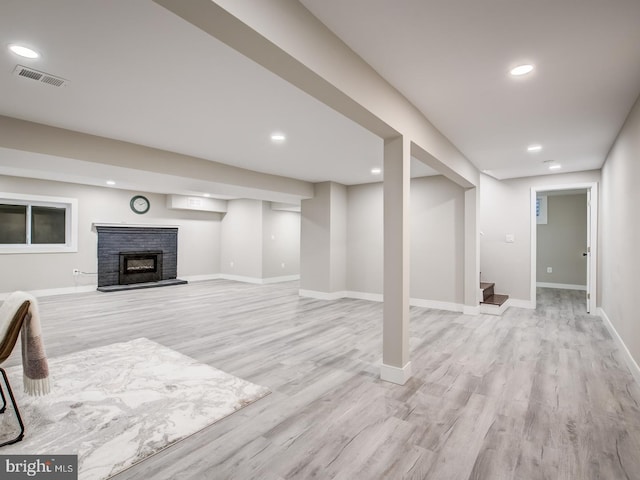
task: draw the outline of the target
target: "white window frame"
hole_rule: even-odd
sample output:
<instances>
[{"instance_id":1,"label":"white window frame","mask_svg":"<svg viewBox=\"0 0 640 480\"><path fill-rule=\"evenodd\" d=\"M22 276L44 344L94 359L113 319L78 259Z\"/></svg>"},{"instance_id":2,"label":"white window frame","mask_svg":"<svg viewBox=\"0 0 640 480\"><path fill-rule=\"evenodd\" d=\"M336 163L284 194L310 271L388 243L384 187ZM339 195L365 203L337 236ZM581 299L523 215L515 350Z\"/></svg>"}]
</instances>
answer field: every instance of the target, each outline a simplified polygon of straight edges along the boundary
<instances>
[{"instance_id":1,"label":"white window frame","mask_svg":"<svg viewBox=\"0 0 640 480\"><path fill-rule=\"evenodd\" d=\"M48 207L65 208L65 244L30 244L30 237L27 238L27 244L0 244L0 254L33 253L51 253L74 252L78 252L78 201L74 198L30 195L2 192L0 192L0 203L4 204ZM31 221L29 213L27 213L27 225L24 227L28 229Z\"/></svg>"}]
</instances>

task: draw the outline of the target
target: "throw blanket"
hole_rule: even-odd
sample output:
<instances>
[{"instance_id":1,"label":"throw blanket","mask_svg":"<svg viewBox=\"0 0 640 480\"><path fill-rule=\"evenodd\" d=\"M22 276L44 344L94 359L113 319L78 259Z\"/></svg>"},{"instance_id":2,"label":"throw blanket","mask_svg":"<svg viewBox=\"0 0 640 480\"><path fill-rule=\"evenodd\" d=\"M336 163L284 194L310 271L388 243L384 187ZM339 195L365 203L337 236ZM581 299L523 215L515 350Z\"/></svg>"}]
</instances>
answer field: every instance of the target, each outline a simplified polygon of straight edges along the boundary
<instances>
[{"instance_id":1,"label":"throw blanket","mask_svg":"<svg viewBox=\"0 0 640 480\"><path fill-rule=\"evenodd\" d=\"M13 292L5 301L0 308L0 338L3 338L18 308L26 301L30 302L29 310L24 320L21 332L22 355L23 365L24 391L30 395L43 395L50 392L50 386L48 366L42 335L37 300L33 296L23 292Z\"/></svg>"}]
</instances>

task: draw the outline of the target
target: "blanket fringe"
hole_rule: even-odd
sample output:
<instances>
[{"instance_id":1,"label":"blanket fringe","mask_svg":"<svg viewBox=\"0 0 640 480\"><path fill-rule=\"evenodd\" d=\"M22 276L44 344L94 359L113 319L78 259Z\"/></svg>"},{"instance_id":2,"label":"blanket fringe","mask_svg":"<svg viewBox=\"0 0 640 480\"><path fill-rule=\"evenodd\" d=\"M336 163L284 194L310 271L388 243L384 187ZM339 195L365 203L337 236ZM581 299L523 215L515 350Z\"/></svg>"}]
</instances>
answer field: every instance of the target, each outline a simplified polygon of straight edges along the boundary
<instances>
[{"instance_id":1,"label":"blanket fringe","mask_svg":"<svg viewBox=\"0 0 640 480\"><path fill-rule=\"evenodd\" d=\"M50 382L49 377L44 378L40 379L33 379L29 378L25 375L23 375L24 388L24 392L30 395L34 396L47 395L50 391Z\"/></svg>"}]
</instances>

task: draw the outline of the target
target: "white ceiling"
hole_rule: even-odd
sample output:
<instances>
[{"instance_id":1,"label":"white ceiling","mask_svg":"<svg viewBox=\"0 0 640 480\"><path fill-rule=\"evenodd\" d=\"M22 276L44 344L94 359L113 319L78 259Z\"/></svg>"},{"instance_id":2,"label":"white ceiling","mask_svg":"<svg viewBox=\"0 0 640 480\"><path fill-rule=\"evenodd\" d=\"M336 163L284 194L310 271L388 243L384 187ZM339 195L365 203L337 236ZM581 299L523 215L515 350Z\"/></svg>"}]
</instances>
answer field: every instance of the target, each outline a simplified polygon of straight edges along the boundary
<instances>
[{"instance_id":1,"label":"white ceiling","mask_svg":"<svg viewBox=\"0 0 640 480\"><path fill-rule=\"evenodd\" d=\"M149 0L1 0L0 11L0 114L190 155L263 172L315 182L329 180L347 184L377 181L369 169L382 164L382 140ZM636 0L448 0L302 0L303 4L415 104L478 167L502 178L549 173L542 160L553 159L563 164L563 171L599 168L640 89L640 2ZM68 79L69 85L60 89L12 75L17 63ZM538 66L533 76L515 81L506 74L509 67L527 59ZM43 54L38 60L22 59L3 48L12 42L30 45ZM526 144L540 142L546 148L535 156L525 153ZM288 135L285 144L273 144L269 134L278 131ZM415 162L412 167L413 176L435 173ZM84 175L82 182L101 184L103 172L91 179Z\"/></svg>"},{"instance_id":2,"label":"white ceiling","mask_svg":"<svg viewBox=\"0 0 640 480\"><path fill-rule=\"evenodd\" d=\"M400 0L300 0L308 9L413 103L481 170L490 170L498 179L549 173L543 161L552 160L562 165L562 172L600 168L617 134L640 91L640 0ZM531 62L537 67L532 74L518 79L507 74L511 67ZM527 153L526 146L538 143L545 149L537 154Z\"/></svg>"}]
</instances>

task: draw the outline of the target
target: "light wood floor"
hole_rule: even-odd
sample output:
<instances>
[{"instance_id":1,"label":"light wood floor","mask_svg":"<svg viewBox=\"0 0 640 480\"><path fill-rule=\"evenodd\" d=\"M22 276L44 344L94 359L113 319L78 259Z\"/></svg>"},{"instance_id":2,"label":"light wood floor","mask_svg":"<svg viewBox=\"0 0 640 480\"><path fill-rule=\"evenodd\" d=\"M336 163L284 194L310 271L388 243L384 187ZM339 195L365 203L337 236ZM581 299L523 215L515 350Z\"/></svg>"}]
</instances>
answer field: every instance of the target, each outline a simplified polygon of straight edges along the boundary
<instances>
[{"instance_id":1,"label":"light wood floor","mask_svg":"<svg viewBox=\"0 0 640 480\"><path fill-rule=\"evenodd\" d=\"M89 293L43 298L39 301L49 357L144 336L208 364L272 389L271 395L117 476L116 480L205 479L435 479L640 479L640 393L600 318L585 314L581 292L540 289L538 310L509 309L501 318L487 315L471 316L418 308L411 308L411 354L414 376L404 387L379 381L378 374L381 351L381 304L356 300L322 301L297 297L297 283L261 286L225 281L209 281L182 286L112 293Z\"/></svg>"}]
</instances>

